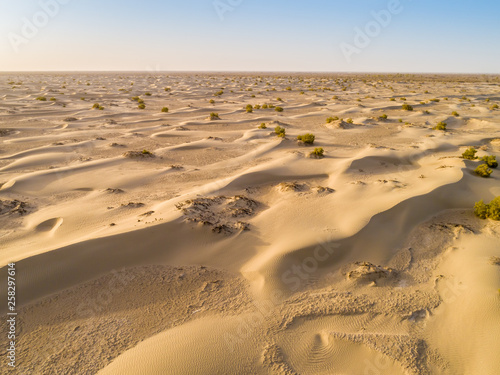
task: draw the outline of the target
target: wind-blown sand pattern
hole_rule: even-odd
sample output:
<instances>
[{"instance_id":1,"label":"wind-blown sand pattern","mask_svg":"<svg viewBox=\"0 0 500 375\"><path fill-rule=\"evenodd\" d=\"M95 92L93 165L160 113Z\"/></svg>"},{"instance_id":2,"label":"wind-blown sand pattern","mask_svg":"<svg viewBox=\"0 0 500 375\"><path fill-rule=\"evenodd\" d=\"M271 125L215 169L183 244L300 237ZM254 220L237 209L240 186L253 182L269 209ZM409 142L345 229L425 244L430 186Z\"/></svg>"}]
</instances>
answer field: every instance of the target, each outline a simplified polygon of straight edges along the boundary
<instances>
[{"instance_id":1,"label":"wind-blown sand pattern","mask_svg":"<svg viewBox=\"0 0 500 375\"><path fill-rule=\"evenodd\" d=\"M500 154L500 110L492 107L500 101L500 82L497 76L322 75L196 74L12 74L0 74L0 256L3 276L9 262L16 261L18 310L17 374L496 374L500 364L495 348L500 347L500 223L475 217L472 208L479 199L488 202L500 194L499 172L495 170L489 179L472 173L479 162L459 157L469 146L477 147L479 156ZM309 146L297 141L298 134L314 133L315 145ZM324 148L324 158L309 157L315 147ZM276 126L285 128L284 139L273 133ZM441 121L447 123L447 131L432 130ZM255 106L282 106L283 112ZM7 300L4 282L0 286L2 300ZM414 111L402 110L402 103L412 104ZM145 109L139 109L135 96L144 101Z\"/></svg>"}]
</instances>

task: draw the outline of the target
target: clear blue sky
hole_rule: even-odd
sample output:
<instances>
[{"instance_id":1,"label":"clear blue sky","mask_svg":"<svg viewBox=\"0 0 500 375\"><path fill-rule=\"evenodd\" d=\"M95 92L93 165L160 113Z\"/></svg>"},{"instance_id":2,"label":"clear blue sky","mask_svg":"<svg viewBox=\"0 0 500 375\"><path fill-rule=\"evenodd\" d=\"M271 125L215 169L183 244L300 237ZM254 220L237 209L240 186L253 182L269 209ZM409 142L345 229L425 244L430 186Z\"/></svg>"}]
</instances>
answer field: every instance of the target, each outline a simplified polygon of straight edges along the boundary
<instances>
[{"instance_id":1,"label":"clear blue sky","mask_svg":"<svg viewBox=\"0 0 500 375\"><path fill-rule=\"evenodd\" d=\"M389 4L398 0L171 0L156 1L104 0L0 0L0 71L25 70L134 70L303 71L500 73L500 0L399 0L400 6L386 26L378 29L372 13L388 9ZM372 26L369 45L355 44L356 29L365 30ZM41 3L59 3L59 10L43 10ZM42 25L34 30L26 26L26 21ZM213 4L220 5L219 14Z\"/></svg>"}]
</instances>

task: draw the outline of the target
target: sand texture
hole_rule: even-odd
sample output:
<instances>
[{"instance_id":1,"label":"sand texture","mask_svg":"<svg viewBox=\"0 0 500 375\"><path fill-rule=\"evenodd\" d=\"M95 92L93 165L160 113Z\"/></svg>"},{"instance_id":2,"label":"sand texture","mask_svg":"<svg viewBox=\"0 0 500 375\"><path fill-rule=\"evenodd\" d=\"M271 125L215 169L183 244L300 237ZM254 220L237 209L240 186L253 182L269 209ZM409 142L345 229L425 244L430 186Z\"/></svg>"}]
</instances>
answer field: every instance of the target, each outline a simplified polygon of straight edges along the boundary
<instances>
[{"instance_id":1,"label":"sand texture","mask_svg":"<svg viewBox=\"0 0 500 375\"><path fill-rule=\"evenodd\" d=\"M288 374L470 374L495 375L500 367L500 222L476 218L472 208L479 199L488 202L500 194L500 171L495 168L489 178L481 178L473 171L481 162L460 157L468 147L476 147L478 156L500 155L500 87L499 76L341 75L302 74L114 73L0 74L0 298L6 302L6 264L16 262L18 315L17 374ZM296 136L314 133L314 145L298 141ZM446 122L447 131L432 129L440 122ZM286 130L283 138L274 133L276 126ZM324 155L310 155L316 147L324 149ZM7 303L0 303L0 312L7 313ZM4 318L0 323L2 333L8 328ZM412 111L402 109L404 102L414 107Z\"/></svg>"}]
</instances>

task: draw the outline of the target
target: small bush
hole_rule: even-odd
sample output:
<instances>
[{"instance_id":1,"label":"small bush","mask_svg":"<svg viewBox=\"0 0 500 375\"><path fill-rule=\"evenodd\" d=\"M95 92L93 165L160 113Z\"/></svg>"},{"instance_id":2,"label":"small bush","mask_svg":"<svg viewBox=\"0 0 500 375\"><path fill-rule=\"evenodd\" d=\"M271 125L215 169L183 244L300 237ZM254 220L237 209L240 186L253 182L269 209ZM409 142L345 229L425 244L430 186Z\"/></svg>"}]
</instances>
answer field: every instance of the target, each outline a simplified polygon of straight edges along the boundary
<instances>
[{"instance_id":1,"label":"small bush","mask_svg":"<svg viewBox=\"0 0 500 375\"><path fill-rule=\"evenodd\" d=\"M133 96L131 100L138 102L140 101L138 100L141 100L139 96Z\"/></svg>"},{"instance_id":2,"label":"small bush","mask_svg":"<svg viewBox=\"0 0 500 375\"><path fill-rule=\"evenodd\" d=\"M35 99L41 101L46 101L47 100L46 97L42 96L38 97Z\"/></svg>"},{"instance_id":3,"label":"small bush","mask_svg":"<svg viewBox=\"0 0 500 375\"><path fill-rule=\"evenodd\" d=\"M57 99L55 97L51 97L50 100L51 101L56 101Z\"/></svg>"},{"instance_id":4,"label":"small bush","mask_svg":"<svg viewBox=\"0 0 500 375\"><path fill-rule=\"evenodd\" d=\"M459 116L458 112L454 111L452 112L452 116L459 117Z\"/></svg>"},{"instance_id":5,"label":"small bush","mask_svg":"<svg viewBox=\"0 0 500 375\"><path fill-rule=\"evenodd\" d=\"M479 166L473 171L478 175L478 176L486 178L490 177L493 171L490 169L489 169L487 164L483 164Z\"/></svg>"},{"instance_id":6,"label":"small bush","mask_svg":"<svg viewBox=\"0 0 500 375\"><path fill-rule=\"evenodd\" d=\"M246 106L246 112L248 113L252 113L253 111L253 106L249 104Z\"/></svg>"},{"instance_id":7,"label":"small bush","mask_svg":"<svg viewBox=\"0 0 500 375\"><path fill-rule=\"evenodd\" d=\"M262 107L262 109L268 109L269 108L268 104L263 104Z\"/></svg>"},{"instance_id":8,"label":"small bush","mask_svg":"<svg viewBox=\"0 0 500 375\"><path fill-rule=\"evenodd\" d=\"M145 149L142 151L143 156L144 155L153 155L153 153Z\"/></svg>"},{"instance_id":9,"label":"small bush","mask_svg":"<svg viewBox=\"0 0 500 375\"><path fill-rule=\"evenodd\" d=\"M261 123L258 128L261 129L267 129L267 127L265 123Z\"/></svg>"},{"instance_id":10,"label":"small bush","mask_svg":"<svg viewBox=\"0 0 500 375\"><path fill-rule=\"evenodd\" d=\"M488 167L491 168L496 168L498 167L498 163L496 159L496 156L483 156L485 157L481 158L481 161L485 162Z\"/></svg>"},{"instance_id":11,"label":"small bush","mask_svg":"<svg viewBox=\"0 0 500 375\"><path fill-rule=\"evenodd\" d=\"M311 157L320 158L324 157L324 149L320 147L319 148L315 148L310 154Z\"/></svg>"},{"instance_id":12,"label":"small bush","mask_svg":"<svg viewBox=\"0 0 500 375\"><path fill-rule=\"evenodd\" d=\"M408 111L413 111L413 107L410 105L406 103L402 105L402 109Z\"/></svg>"},{"instance_id":13,"label":"small bush","mask_svg":"<svg viewBox=\"0 0 500 375\"><path fill-rule=\"evenodd\" d=\"M255 106L254 104L254 109L259 109L262 107L258 104L256 104Z\"/></svg>"},{"instance_id":14,"label":"small bush","mask_svg":"<svg viewBox=\"0 0 500 375\"><path fill-rule=\"evenodd\" d=\"M283 101L282 98L279 97L275 100L282 102Z\"/></svg>"},{"instance_id":15,"label":"small bush","mask_svg":"<svg viewBox=\"0 0 500 375\"><path fill-rule=\"evenodd\" d=\"M153 95L149 92L147 92L143 95L150 96L151 96Z\"/></svg>"},{"instance_id":16,"label":"small bush","mask_svg":"<svg viewBox=\"0 0 500 375\"><path fill-rule=\"evenodd\" d=\"M145 104L143 103L142 103L138 105L138 108L141 109L141 110L146 108Z\"/></svg>"},{"instance_id":17,"label":"small bush","mask_svg":"<svg viewBox=\"0 0 500 375\"><path fill-rule=\"evenodd\" d=\"M315 135L310 133L308 133L306 134L297 136L297 139L305 144L311 145L313 144L315 139Z\"/></svg>"},{"instance_id":18,"label":"small bush","mask_svg":"<svg viewBox=\"0 0 500 375\"><path fill-rule=\"evenodd\" d=\"M166 92L172 91L171 90L171 88L169 87L167 87L163 90Z\"/></svg>"},{"instance_id":19,"label":"small bush","mask_svg":"<svg viewBox=\"0 0 500 375\"><path fill-rule=\"evenodd\" d=\"M445 131L447 130L447 124L444 122L440 122L432 129L436 130Z\"/></svg>"},{"instance_id":20,"label":"small bush","mask_svg":"<svg viewBox=\"0 0 500 375\"><path fill-rule=\"evenodd\" d=\"M492 200L489 204L485 204L482 200L476 203L474 207L474 211L475 215L482 219L486 219L488 218L494 220L500 220L500 195Z\"/></svg>"},{"instance_id":21,"label":"small bush","mask_svg":"<svg viewBox=\"0 0 500 375\"><path fill-rule=\"evenodd\" d=\"M211 114L210 112L210 120L216 120L220 119L219 114L217 113L212 112Z\"/></svg>"},{"instance_id":22,"label":"small bush","mask_svg":"<svg viewBox=\"0 0 500 375\"><path fill-rule=\"evenodd\" d=\"M390 98L390 101L396 101L396 99L394 98Z\"/></svg>"},{"instance_id":23,"label":"small bush","mask_svg":"<svg viewBox=\"0 0 500 375\"><path fill-rule=\"evenodd\" d=\"M214 104L215 102L212 98L209 102L210 104Z\"/></svg>"},{"instance_id":24,"label":"small bush","mask_svg":"<svg viewBox=\"0 0 500 375\"><path fill-rule=\"evenodd\" d=\"M291 86L287 87L286 88L287 91L291 91L293 89L290 87Z\"/></svg>"},{"instance_id":25,"label":"small bush","mask_svg":"<svg viewBox=\"0 0 500 375\"><path fill-rule=\"evenodd\" d=\"M498 109L499 108L498 104L495 104L491 106L490 109L491 110Z\"/></svg>"},{"instance_id":26,"label":"small bush","mask_svg":"<svg viewBox=\"0 0 500 375\"><path fill-rule=\"evenodd\" d=\"M169 112L169 108L167 107L163 107L161 110L161 112L166 113L168 113Z\"/></svg>"},{"instance_id":27,"label":"small bush","mask_svg":"<svg viewBox=\"0 0 500 375\"><path fill-rule=\"evenodd\" d=\"M435 99L430 99L431 102L440 102L440 99L434 98Z\"/></svg>"},{"instance_id":28,"label":"small bush","mask_svg":"<svg viewBox=\"0 0 500 375\"><path fill-rule=\"evenodd\" d=\"M103 110L105 108L103 107L98 103L95 103L92 108L93 109Z\"/></svg>"},{"instance_id":29,"label":"small bush","mask_svg":"<svg viewBox=\"0 0 500 375\"><path fill-rule=\"evenodd\" d=\"M475 148L471 147L470 147L462 154L462 158L464 159L471 160L475 160L477 159L476 155L477 151Z\"/></svg>"},{"instance_id":30,"label":"small bush","mask_svg":"<svg viewBox=\"0 0 500 375\"><path fill-rule=\"evenodd\" d=\"M275 106L275 111L278 112L283 112L283 108L279 106L277 106L276 108Z\"/></svg>"},{"instance_id":31,"label":"small bush","mask_svg":"<svg viewBox=\"0 0 500 375\"><path fill-rule=\"evenodd\" d=\"M347 123L352 124L353 124L353 119L352 118L348 118L346 121Z\"/></svg>"},{"instance_id":32,"label":"small bush","mask_svg":"<svg viewBox=\"0 0 500 375\"><path fill-rule=\"evenodd\" d=\"M340 119L336 116L334 117L329 117L326 119L326 123L331 123Z\"/></svg>"},{"instance_id":33,"label":"small bush","mask_svg":"<svg viewBox=\"0 0 500 375\"><path fill-rule=\"evenodd\" d=\"M379 116L379 120L387 120L388 118L387 114L382 114L384 115Z\"/></svg>"},{"instance_id":34,"label":"small bush","mask_svg":"<svg viewBox=\"0 0 500 375\"><path fill-rule=\"evenodd\" d=\"M276 135L279 137L284 138L286 134L286 132L285 128L284 128L280 126L276 126L274 130L275 130Z\"/></svg>"},{"instance_id":35,"label":"small bush","mask_svg":"<svg viewBox=\"0 0 500 375\"><path fill-rule=\"evenodd\" d=\"M221 90L217 92L213 95L215 96L219 96L223 95L224 91L223 93L223 90Z\"/></svg>"}]
</instances>

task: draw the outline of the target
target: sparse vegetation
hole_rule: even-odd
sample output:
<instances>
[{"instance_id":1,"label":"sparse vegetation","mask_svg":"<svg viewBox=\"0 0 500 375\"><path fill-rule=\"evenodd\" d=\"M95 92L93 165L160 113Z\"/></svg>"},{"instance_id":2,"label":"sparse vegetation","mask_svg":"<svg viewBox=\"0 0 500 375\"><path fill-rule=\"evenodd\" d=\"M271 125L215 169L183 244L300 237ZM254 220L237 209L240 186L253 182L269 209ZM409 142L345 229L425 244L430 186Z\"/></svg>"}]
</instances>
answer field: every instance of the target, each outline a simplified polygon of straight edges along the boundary
<instances>
[{"instance_id":1,"label":"sparse vegetation","mask_svg":"<svg viewBox=\"0 0 500 375\"><path fill-rule=\"evenodd\" d=\"M491 219L496 221L500 220L500 195L492 200L489 204L485 204L483 200L475 203L474 210L475 215L482 219Z\"/></svg>"},{"instance_id":2,"label":"sparse vegetation","mask_svg":"<svg viewBox=\"0 0 500 375\"><path fill-rule=\"evenodd\" d=\"M55 97L51 97L50 100L51 101L56 101L57 99Z\"/></svg>"},{"instance_id":3,"label":"sparse vegetation","mask_svg":"<svg viewBox=\"0 0 500 375\"><path fill-rule=\"evenodd\" d=\"M475 160L477 159L476 155L477 151L474 147L470 147L462 154L462 158L464 159L471 160Z\"/></svg>"},{"instance_id":4,"label":"sparse vegetation","mask_svg":"<svg viewBox=\"0 0 500 375\"><path fill-rule=\"evenodd\" d=\"M169 108L167 107L163 107L161 110L161 112L166 113L168 113L169 112Z\"/></svg>"},{"instance_id":5,"label":"sparse vegetation","mask_svg":"<svg viewBox=\"0 0 500 375\"><path fill-rule=\"evenodd\" d=\"M142 110L146 108L146 105L143 103L142 103L138 105L138 108Z\"/></svg>"},{"instance_id":6,"label":"sparse vegetation","mask_svg":"<svg viewBox=\"0 0 500 375\"><path fill-rule=\"evenodd\" d=\"M490 169L489 169L487 164L481 164L481 165L477 167L474 171L478 176L486 178L490 177L493 171Z\"/></svg>"},{"instance_id":7,"label":"sparse vegetation","mask_svg":"<svg viewBox=\"0 0 500 375\"><path fill-rule=\"evenodd\" d=\"M218 113L216 113L212 112L211 114L210 112L209 118L210 116L210 120L219 120L220 118Z\"/></svg>"},{"instance_id":8,"label":"sparse vegetation","mask_svg":"<svg viewBox=\"0 0 500 375\"><path fill-rule=\"evenodd\" d=\"M352 118L348 118L346 121L347 123L352 124L353 124L353 119Z\"/></svg>"},{"instance_id":9,"label":"sparse vegetation","mask_svg":"<svg viewBox=\"0 0 500 375\"><path fill-rule=\"evenodd\" d=\"M388 118L387 114L381 114L383 115L379 116L379 120L387 120Z\"/></svg>"},{"instance_id":10,"label":"sparse vegetation","mask_svg":"<svg viewBox=\"0 0 500 375\"><path fill-rule=\"evenodd\" d=\"M36 100L41 101L47 101L47 98L43 96L40 96L36 98Z\"/></svg>"},{"instance_id":11,"label":"sparse vegetation","mask_svg":"<svg viewBox=\"0 0 500 375\"><path fill-rule=\"evenodd\" d=\"M209 102L210 104L214 104L215 102L212 98Z\"/></svg>"},{"instance_id":12,"label":"sparse vegetation","mask_svg":"<svg viewBox=\"0 0 500 375\"><path fill-rule=\"evenodd\" d=\"M275 109L276 112L283 112L283 108L279 106L276 106Z\"/></svg>"},{"instance_id":13,"label":"sparse vegetation","mask_svg":"<svg viewBox=\"0 0 500 375\"><path fill-rule=\"evenodd\" d=\"M340 119L336 116L333 117L328 117L326 120L327 123L331 123Z\"/></svg>"},{"instance_id":14,"label":"sparse vegetation","mask_svg":"<svg viewBox=\"0 0 500 375\"><path fill-rule=\"evenodd\" d=\"M454 111L452 112L452 116L459 117L459 116L458 112Z\"/></svg>"},{"instance_id":15,"label":"sparse vegetation","mask_svg":"<svg viewBox=\"0 0 500 375\"><path fill-rule=\"evenodd\" d=\"M310 156L316 158L320 158L324 157L324 149L320 147L319 148L315 148L310 154Z\"/></svg>"},{"instance_id":16,"label":"sparse vegetation","mask_svg":"<svg viewBox=\"0 0 500 375\"><path fill-rule=\"evenodd\" d=\"M498 167L498 163L496 159L496 156L485 156L481 158L481 161L485 162L486 165L490 168L496 168Z\"/></svg>"},{"instance_id":17,"label":"sparse vegetation","mask_svg":"<svg viewBox=\"0 0 500 375\"><path fill-rule=\"evenodd\" d=\"M261 123L258 128L261 129L267 129L267 127L265 123Z\"/></svg>"},{"instance_id":18,"label":"sparse vegetation","mask_svg":"<svg viewBox=\"0 0 500 375\"><path fill-rule=\"evenodd\" d=\"M402 105L402 109L408 111L413 111L413 107L410 105L406 103Z\"/></svg>"},{"instance_id":19,"label":"sparse vegetation","mask_svg":"<svg viewBox=\"0 0 500 375\"><path fill-rule=\"evenodd\" d=\"M143 95L150 96L151 96L153 95L149 92L147 92Z\"/></svg>"},{"instance_id":20,"label":"sparse vegetation","mask_svg":"<svg viewBox=\"0 0 500 375\"><path fill-rule=\"evenodd\" d=\"M447 124L444 122L440 122L432 129L436 130L445 131L447 130Z\"/></svg>"},{"instance_id":21,"label":"sparse vegetation","mask_svg":"<svg viewBox=\"0 0 500 375\"><path fill-rule=\"evenodd\" d=\"M93 109L104 110L104 107L99 104L100 103L95 103L92 108Z\"/></svg>"},{"instance_id":22,"label":"sparse vegetation","mask_svg":"<svg viewBox=\"0 0 500 375\"><path fill-rule=\"evenodd\" d=\"M498 104L495 104L491 106L490 109L491 110L498 109L499 108Z\"/></svg>"},{"instance_id":23,"label":"sparse vegetation","mask_svg":"<svg viewBox=\"0 0 500 375\"><path fill-rule=\"evenodd\" d=\"M283 138L286 136L286 129L280 126L276 126L275 129L274 129L277 136Z\"/></svg>"},{"instance_id":24,"label":"sparse vegetation","mask_svg":"<svg viewBox=\"0 0 500 375\"><path fill-rule=\"evenodd\" d=\"M307 134L297 136L297 139L305 144L311 145L313 144L315 139L315 135L310 133L305 133Z\"/></svg>"},{"instance_id":25,"label":"sparse vegetation","mask_svg":"<svg viewBox=\"0 0 500 375\"><path fill-rule=\"evenodd\" d=\"M246 112L248 113L252 113L253 111L253 106L250 104L249 103L246 107Z\"/></svg>"}]
</instances>

